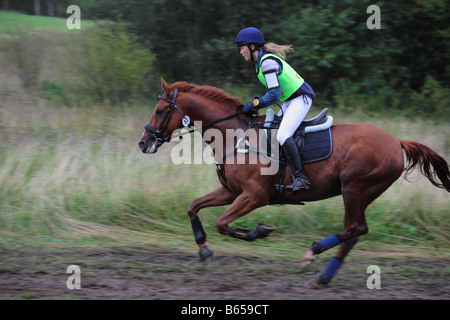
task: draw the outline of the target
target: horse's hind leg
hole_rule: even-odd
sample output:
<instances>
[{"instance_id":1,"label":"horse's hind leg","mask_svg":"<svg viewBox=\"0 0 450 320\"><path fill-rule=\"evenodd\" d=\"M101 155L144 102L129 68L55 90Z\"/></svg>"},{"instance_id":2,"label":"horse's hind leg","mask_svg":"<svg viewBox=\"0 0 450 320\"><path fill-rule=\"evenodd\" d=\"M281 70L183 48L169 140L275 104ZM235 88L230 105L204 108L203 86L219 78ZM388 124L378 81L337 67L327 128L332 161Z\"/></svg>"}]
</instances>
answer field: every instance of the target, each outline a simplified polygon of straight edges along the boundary
<instances>
[{"instance_id":1,"label":"horse's hind leg","mask_svg":"<svg viewBox=\"0 0 450 320\"><path fill-rule=\"evenodd\" d=\"M359 186L354 189L347 188L348 191L343 190L342 192L345 208L344 232L339 233L330 235L330 236L319 241L314 242L310 248L306 252L302 258L301 266L304 267L314 262L315 258L314 256L319 254L335 246L351 239L367 233L368 231L365 216L365 211L367 204L366 198L362 193L357 191Z\"/></svg>"},{"instance_id":2,"label":"horse's hind leg","mask_svg":"<svg viewBox=\"0 0 450 320\"><path fill-rule=\"evenodd\" d=\"M341 243L337 255L330 259L328 264L320 274L307 282L304 286L311 288L319 288L319 285L323 285L328 284L337 272L341 265L344 259L353 247L358 241L358 236Z\"/></svg>"},{"instance_id":3,"label":"horse's hind leg","mask_svg":"<svg viewBox=\"0 0 450 320\"><path fill-rule=\"evenodd\" d=\"M313 262L313 256L321 253L339 244L341 245L338 254L332 258L327 266L318 277L307 283L308 287L317 287L318 284L327 284L334 277L341 265L345 257L351 249L356 243L359 236L367 233L368 229L365 217L365 210L368 204L367 197L363 194L361 186L356 186L353 188L348 187L344 189L342 194L344 199L345 211L344 231L340 233L332 235L313 244L305 254L302 260L302 266L307 265Z\"/></svg>"},{"instance_id":4,"label":"horse's hind leg","mask_svg":"<svg viewBox=\"0 0 450 320\"><path fill-rule=\"evenodd\" d=\"M393 174L390 178L376 184L369 186L363 184L359 184L355 181L342 188L342 195L344 200L345 210L344 231L338 234L333 235L318 242L315 242L307 252L310 255L315 255L323 252L340 243L340 248L336 256L331 259L328 265L319 276L307 283L309 287L316 287L320 284L327 284L334 276L340 267L345 257L357 242L359 236L368 233L368 227L366 222L365 213L366 207L385 191L399 176Z\"/></svg>"}]
</instances>

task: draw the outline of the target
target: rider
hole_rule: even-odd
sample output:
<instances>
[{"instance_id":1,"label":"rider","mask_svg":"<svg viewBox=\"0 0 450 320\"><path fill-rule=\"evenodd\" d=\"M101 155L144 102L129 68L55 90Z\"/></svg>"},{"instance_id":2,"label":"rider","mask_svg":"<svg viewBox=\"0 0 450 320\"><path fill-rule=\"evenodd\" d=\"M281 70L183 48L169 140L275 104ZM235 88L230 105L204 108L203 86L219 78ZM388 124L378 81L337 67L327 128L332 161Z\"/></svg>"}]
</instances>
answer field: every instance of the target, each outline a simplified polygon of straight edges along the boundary
<instances>
[{"instance_id":1,"label":"rider","mask_svg":"<svg viewBox=\"0 0 450 320\"><path fill-rule=\"evenodd\" d=\"M293 51L292 46L280 45L269 43L266 44L262 32L256 28L250 27L240 31L236 38L235 43L240 49L240 53L246 61L254 61L257 75L259 79L267 89L266 94L261 98L245 104L243 111L247 112L255 107L258 109L268 107L278 100L283 101L279 116L284 115L278 131L277 138L288 161L294 172L294 183L286 187L286 189L293 189L291 193L295 193L301 189L310 189L310 183L303 171L302 166L301 156L292 136L303 121L312 104L312 99L315 99L315 93L309 84L284 60L286 56L286 51Z\"/></svg>"}]
</instances>

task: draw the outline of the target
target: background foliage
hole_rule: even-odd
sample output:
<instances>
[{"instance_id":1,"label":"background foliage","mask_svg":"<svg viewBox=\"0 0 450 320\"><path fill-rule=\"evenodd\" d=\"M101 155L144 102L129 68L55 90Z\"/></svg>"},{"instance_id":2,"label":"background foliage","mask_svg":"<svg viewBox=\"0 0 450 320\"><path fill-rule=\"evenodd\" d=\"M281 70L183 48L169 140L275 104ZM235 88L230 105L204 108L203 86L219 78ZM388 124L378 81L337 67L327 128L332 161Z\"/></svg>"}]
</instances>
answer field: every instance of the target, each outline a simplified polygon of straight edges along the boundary
<instances>
[{"instance_id":1,"label":"background foliage","mask_svg":"<svg viewBox=\"0 0 450 320\"><path fill-rule=\"evenodd\" d=\"M335 104L344 110L353 111L358 108L371 111L394 112L449 119L448 106L450 102L450 36L448 0L383 1L361 0L281 0L275 4L271 1L251 0L246 1L232 0L155 0L151 1L135 0L50 0L41 2L41 12L46 15L48 3L53 3L53 11L56 16L67 17L66 9L69 4L80 5L83 19L122 21L127 23L127 30L139 39L139 45L157 55L152 75L157 79L161 73L170 81L182 80L224 87L228 85L247 85L260 95L264 91L257 83L251 64L244 62L233 45L233 40L241 28L254 25L262 30L267 41L293 45L296 53L289 55L288 60L313 87L323 102ZM366 12L368 5L377 4L381 10L381 29L368 30L366 23L369 16ZM33 12L33 0L9 4L9 9ZM153 59L148 57L139 62L150 65ZM117 72L132 72L118 67ZM135 78L142 77L141 72L136 72ZM127 46L129 42L116 45Z\"/></svg>"}]
</instances>

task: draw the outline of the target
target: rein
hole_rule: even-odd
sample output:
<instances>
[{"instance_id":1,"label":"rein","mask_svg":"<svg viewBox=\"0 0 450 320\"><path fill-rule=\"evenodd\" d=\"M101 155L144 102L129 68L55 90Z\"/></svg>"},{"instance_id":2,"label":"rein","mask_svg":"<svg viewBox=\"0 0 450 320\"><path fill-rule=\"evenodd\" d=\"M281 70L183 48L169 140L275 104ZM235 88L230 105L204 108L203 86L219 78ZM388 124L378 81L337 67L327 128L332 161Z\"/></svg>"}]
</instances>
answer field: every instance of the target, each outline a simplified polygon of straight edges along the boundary
<instances>
[{"instance_id":1,"label":"rein","mask_svg":"<svg viewBox=\"0 0 450 320\"><path fill-rule=\"evenodd\" d=\"M176 104L176 101L178 93L178 88L175 88L173 98L169 99L160 95L157 97L160 99L170 103L169 112L165 116L157 130L148 123L144 127L144 128L148 134L155 137L159 145L161 145L165 142L170 142L172 137L164 137L164 133L172 116L174 108L181 114L183 118L182 122L185 127L191 127L191 122L189 117L183 113L180 109ZM246 112L241 111L226 117L217 120L207 124L201 128L208 128L216 124L230 119ZM197 129L193 129L187 132L178 134L178 135L174 137L180 137L186 134L190 134L198 130Z\"/></svg>"}]
</instances>

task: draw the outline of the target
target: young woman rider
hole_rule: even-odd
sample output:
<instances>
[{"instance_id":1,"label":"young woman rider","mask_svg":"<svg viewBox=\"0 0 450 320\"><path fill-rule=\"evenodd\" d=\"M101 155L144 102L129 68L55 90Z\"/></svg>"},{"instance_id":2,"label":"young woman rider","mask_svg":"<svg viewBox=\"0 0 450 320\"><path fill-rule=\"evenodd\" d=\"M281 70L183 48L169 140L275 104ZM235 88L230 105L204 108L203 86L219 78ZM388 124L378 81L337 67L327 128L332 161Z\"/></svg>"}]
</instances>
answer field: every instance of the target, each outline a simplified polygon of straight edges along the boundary
<instances>
[{"instance_id":1,"label":"young woman rider","mask_svg":"<svg viewBox=\"0 0 450 320\"><path fill-rule=\"evenodd\" d=\"M312 104L312 99L315 99L315 93L309 84L284 60L288 51L293 51L292 46L279 45L272 43L266 44L262 32L256 28L250 27L240 31L236 38L235 43L240 49L240 53L246 61L253 61L255 64L257 77L267 89L266 94L262 97L244 105L244 111L247 112L255 107L258 109L267 107L279 100L283 102L281 109L278 115L284 114L278 131L277 138L288 161L294 172L294 182L285 189L291 189L293 194L302 189L310 189L310 183L303 171L301 157L297 147L292 136L303 121Z\"/></svg>"}]
</instances>

